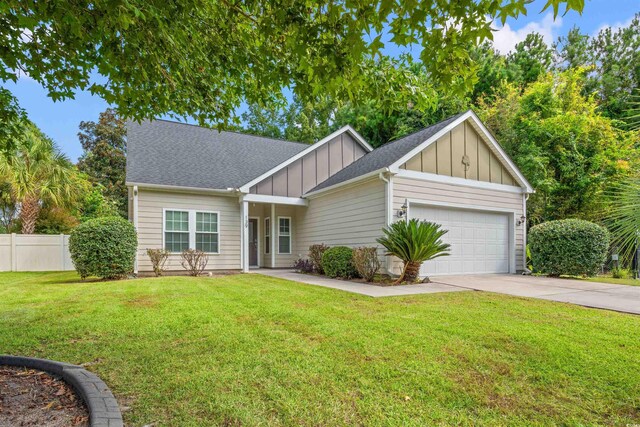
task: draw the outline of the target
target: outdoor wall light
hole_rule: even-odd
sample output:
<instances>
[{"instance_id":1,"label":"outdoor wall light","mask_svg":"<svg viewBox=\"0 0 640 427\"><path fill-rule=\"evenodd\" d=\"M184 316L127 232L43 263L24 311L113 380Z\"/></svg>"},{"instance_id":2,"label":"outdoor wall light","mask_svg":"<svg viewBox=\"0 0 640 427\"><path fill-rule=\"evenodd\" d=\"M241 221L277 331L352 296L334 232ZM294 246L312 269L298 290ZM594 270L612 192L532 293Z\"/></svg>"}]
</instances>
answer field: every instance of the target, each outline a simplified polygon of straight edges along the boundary
<instances>
[{"instance_id":1,"label":"outdoor wall light","mask_svg":"<svg viewBox=\"0 0 640 427\"><path fill-rule=\"evenodd\" d=\"M526 218L523 214L517 221L517 226L519 226L523 224L525 222Z\"/></svg>"},{"instance_id":2,"label":"outdoor wall light","mask_svg":"<svg viewBox=\"0 0 640 427\"><path fill-rule=\"evenodd\" d=\"M407 212L408 207L406 201L401 207L397 214L398 217L401 218L405 216Z\"/></svg>"}]
</instances>

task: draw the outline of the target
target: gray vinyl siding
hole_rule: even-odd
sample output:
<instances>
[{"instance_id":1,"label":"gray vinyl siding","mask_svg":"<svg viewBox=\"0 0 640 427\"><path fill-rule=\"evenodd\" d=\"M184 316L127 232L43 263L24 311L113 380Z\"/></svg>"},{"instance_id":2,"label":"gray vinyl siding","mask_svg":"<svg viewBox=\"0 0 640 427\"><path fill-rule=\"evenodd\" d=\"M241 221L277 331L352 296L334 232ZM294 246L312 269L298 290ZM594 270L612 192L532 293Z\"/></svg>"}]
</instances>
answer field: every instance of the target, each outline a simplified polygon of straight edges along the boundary
<instances>
[{"instance_id":1,"label":"gray vinyl siding","mask_svg":"<svg viewBox=\"0 0 640 427\"><path fill-rule=\"evenodd\" d=\"M240 207L237 197L230 197L202 194L149 190L139 187L138 196L138 270L143 273L152 271L151 264L146 254L146 248L162 248L163 240L163 209L215 211L219 212L219 254L210 254L207 270L233 270L240 269ZM172 254L166 265L168 271L184 271L179 254Z\"/></svg>"},{"instance_id":2,"label":"gray vinyl siding","mask_svg":"<svg viewBox=\"0 0 640 427\"><path fill-rule=\"evenodd\" d=\"M382 235L382 229L385 225L385 189L384 182L377 178L354 185L342 187L334 192L328 192L311 199L307 208L298 208L296 246L306 258L309 245L322 243L332 246L342 245L351 247L368 246L378 246L381 259L383 259L382 250L375 240Z\"/></svg>"},{"instance_id":3,"label":"gray vinyl siding","mask_svg":"<svg viewBox=\"0 0 640 427\"><path fill-rule=\"evenodd\" d=\"M321 146L255 185L251 187L250 192L255 194L298 197L363 156L365 152L364 148L346 132L344 132Z\"/></svg>"},{"instance_id":4,"label":"gray vinyl siding","mask_svg":"<svg viewBox=\"0 0 640 427\"><path fill-rule=\"evenodd\" d=\"M451 207L468 205L472 205L489 209L506 209L515 211L516 219L523 215L523 195L519 193L506 192L489 189L484 189L406 178L394 177L393 182L393 211L395 215L408 198L413 203L423 203L436 202L451 204ZM524 226L516 226L515 232L516 260L516 270L523 270L523 258L525 241ZM394 264L394 271L399 272L399 260Z\"/></svg>"}]
</instances>

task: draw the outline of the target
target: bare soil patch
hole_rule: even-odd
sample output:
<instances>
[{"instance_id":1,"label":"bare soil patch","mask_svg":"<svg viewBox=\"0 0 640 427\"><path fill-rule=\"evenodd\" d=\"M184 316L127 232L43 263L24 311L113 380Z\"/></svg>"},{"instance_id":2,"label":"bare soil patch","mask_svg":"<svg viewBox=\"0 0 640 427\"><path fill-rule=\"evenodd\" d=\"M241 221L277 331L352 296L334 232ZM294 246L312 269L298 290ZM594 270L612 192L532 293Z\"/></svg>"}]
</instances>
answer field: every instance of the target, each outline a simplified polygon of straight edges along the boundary
<instances>
[{"instance_id":1,"label":"bare soil patch","mask_svg":"<svg viewBox=\"0 0 640 427\"><path fill-rule=\"evenodd\" d=\"M71 386L62 380L50 374L37 370L7 366L0 366L0 427L8 427L45 426L52 427L89 426L89 413L83 401L77 395Z\"/></svg>"}]
</instances>

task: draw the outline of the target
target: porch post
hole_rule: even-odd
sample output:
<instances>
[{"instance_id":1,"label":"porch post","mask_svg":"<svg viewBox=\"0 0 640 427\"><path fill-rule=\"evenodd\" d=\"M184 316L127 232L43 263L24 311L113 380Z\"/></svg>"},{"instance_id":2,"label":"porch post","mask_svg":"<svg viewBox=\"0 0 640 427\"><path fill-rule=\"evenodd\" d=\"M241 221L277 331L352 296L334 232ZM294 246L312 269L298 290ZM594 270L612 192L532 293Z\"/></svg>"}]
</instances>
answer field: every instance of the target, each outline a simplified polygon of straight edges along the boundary
<instances>
[{"instance_id":1,"label":"porch post","mask_svg":"<svg viewBox=\"0 0 640 427\"><path fill-rule=\"evenodd\" d=\"M247 201L242 200L241 203L241 266L243 272L245 273L249 272L249 249L248 251L249 244L248 221L248 215L249 207Z\"/></svg>"},{"instance_id":2,"label":"porch post","mask_svg":"<svg viewBox=\"0 0 640 427\"><path fill-rule=\"evenodd\" d=\"M271 222L270 220L271 232L270 230L271 240L270 244L271 246L270 250L271 258L271 268L275 268L276 258L276 241L277 237L276 235L277 225L276 210L276 206L273 202L271 205Z\"/></svg>"}]
</instances>

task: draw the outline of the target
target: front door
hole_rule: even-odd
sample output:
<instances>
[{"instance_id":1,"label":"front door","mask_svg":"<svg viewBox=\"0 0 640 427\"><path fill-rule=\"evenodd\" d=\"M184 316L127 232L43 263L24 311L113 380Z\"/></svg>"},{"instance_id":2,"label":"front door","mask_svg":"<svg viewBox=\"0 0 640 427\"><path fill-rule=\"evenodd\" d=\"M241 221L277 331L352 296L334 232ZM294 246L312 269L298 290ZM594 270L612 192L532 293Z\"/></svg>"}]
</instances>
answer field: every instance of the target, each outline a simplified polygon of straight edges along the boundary
<instances>
[{"instance_id":1,"label":"front door","mask_svg":"<svg viewBox=\"0 0 640 427\"><path fill-rule=\"evenodd\" d=\"M258 218L250 218L249 221L249 266L258 266Z\"/></svg>"}]
</instances>

